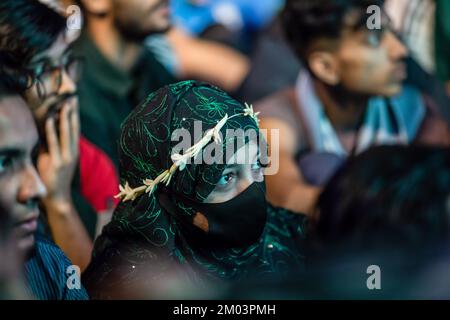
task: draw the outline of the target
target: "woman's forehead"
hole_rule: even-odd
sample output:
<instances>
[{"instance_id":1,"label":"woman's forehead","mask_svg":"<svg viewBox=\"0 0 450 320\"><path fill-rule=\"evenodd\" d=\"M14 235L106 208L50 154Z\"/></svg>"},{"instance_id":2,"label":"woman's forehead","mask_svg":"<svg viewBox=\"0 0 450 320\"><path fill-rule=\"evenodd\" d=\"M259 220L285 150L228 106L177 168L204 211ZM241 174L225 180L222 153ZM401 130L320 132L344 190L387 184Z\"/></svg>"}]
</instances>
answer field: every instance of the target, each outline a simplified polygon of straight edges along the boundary
<instances>
[{"instance_id":1,"label":"woman's forehead","mask_svg":"<svg viewBox=\"0 0 450 320\"><path fill-rule=\"evenodd\" d=\"M241 165L250 164L254 162L255 158L257 158L258 154L258 146L256 142L252 141L250 141L244 145L239 148L227 161L227 166L230 165Z\"/></svg>"}]
</instances>

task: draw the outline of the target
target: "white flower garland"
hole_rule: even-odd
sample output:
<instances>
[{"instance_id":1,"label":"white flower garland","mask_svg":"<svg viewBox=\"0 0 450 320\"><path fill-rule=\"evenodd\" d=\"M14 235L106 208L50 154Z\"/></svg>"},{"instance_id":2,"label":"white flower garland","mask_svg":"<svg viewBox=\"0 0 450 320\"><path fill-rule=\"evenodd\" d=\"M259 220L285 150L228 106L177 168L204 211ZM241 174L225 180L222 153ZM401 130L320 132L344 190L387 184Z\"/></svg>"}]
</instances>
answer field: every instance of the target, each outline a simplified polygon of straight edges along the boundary
<instances>
[{"instance_id":1,"label":"white flower garland","mask_svg":"<svg viewBox=\"0 0 450 320\"><path fill-rule=\"evenodd\" d=\"M144 193L151 195L155 190L159 183L163 183L167 186L169 185L172 177L177 170L182 171L184 170L189 159L196 157L211 140L218 144L222 143L222 140L220 136L220 131L228 120L240 115L253 117L258 126L259 122L258 116L259 112L254 112L252 105L245 103L244 113L236 114L230 117L229 118L227 113L216 125L215 127L206 131L204 135L200 141L189 148L186 151L183 155L179 154L174 154L170 157L174 163L168 170L166 170L153 180L149 179L143 180L143 185L136 188L131 188L128 182L125 183L125 186L119 185L120 193L115 196L123 201L132 201Z\"/></svg>"}]
</instances>

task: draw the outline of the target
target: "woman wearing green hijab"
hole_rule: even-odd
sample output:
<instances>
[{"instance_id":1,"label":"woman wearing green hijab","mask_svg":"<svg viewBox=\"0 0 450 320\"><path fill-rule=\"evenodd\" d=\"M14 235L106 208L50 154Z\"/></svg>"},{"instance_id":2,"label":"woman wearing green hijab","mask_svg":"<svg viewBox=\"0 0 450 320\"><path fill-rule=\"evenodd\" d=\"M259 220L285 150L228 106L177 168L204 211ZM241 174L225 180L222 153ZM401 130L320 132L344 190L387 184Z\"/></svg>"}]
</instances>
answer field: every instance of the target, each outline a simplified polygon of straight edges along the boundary
<instances>
[{"instance_id":1,"label":"woman wearing green hijab","mask_svg":"<svg viewBox=\"0 0 450 320\"><path fill-rule=\"evenodd\" d=\"M217 280L229 281L268 274L281 274L291 268L300 268L303 263L300 247L303 236L304 216L290 213L266 203L262 159L265 149L260 147L258 119L251 106L241 104L219 89L209 84L192 81L186 81L164 87L153 93L124 120L119 146L121 184L121 201L114 214L111 223L106 226L95 244L92 262L83 276L83 280L92 298L100 299L115 298L145 298L135 288L149 287L175 270L178 276L184 277L197 284ZM190 142L184 147L179 143L186 140ZM189 139L180 137L187 132Z\"/></svg>"}]
</instances>

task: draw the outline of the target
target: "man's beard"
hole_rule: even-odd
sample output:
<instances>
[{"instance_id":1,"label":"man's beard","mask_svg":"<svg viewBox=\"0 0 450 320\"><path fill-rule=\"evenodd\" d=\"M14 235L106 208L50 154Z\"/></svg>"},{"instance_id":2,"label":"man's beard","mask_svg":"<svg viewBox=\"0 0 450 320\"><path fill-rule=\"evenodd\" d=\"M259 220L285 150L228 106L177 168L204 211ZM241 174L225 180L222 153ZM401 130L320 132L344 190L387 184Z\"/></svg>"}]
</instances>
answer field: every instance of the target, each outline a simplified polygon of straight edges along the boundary
<instances>
[{"instance_id":1,"label":"man's beard","mask_svg":"<svg viewBox=\"0 0 450 320\"><path fill-rule=\"evenodd\" d=\"M142 43L147 37L151 35L165 33L172 27L169 23L167 27L158 29L155 27L152 29L148 28L147 30L140 28L134 19L125 21L121 19L116 18L114 22L116 27L125 39L131 42L138 43ZM168 0L161 0L150 8L148 9L147 16L152 16L154 12L158 10L163 6L168 6L169 4Z\"/></svg>"},{"instance_id":2,"label":"man's beard","mask_svg":"<svg viewBox=\"0 0 450 320\"><path fill-rule=\"evenodd\" d=\"M146 38L152 35L157 34L161 34L165 33L172 28L171 24L164 28L159 29L147 30L143 30L136 27L135 26L125 25L120 22L116 20L115 25L119 31L123 38L130 42L141 44L145 41Z\"/></svg>"}]
</instances>

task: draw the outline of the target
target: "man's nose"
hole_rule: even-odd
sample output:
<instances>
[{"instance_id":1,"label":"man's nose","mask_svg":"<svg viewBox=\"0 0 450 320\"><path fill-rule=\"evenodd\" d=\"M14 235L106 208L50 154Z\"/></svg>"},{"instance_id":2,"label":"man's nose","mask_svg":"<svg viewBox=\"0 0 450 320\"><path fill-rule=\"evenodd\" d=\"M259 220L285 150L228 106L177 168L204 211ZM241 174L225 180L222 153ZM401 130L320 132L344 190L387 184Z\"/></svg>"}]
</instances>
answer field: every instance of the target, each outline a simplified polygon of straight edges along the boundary
<instances>
[{"instance_id":1,"label":"man's nose","mask_svg":"<svg viewBox=\"0 0 450 320\"><path fill-rule=\"evenodd\" d=\"M408 49L402 42L392 31L388 31L387 34L388 41L389 45L389 53L390 57L394 60L402 60L408 56L409 55L409 51Z\"/></svg>"},{"instance_id":2,"label":"man's nose","mask_svg":"<svg viewBox=\"0 0 450 320\"><path fill-rule=\"evenodd\" d=\"M71 93L76 92L76 84L72 78L70 76L64 68L61 72L61 85L58 91L58 95L59 94Z\"/></svg>"},{"instance_id":3,"label":"man's nose","mask_svg":"<svg viewBox=\"0 0 450 320\"><path fill-rule=\"evenodd\" d=\"M242 179L238 186L238 192L239 194L248 188L251 184L255 182L255 180L251 175L243 179Z\"/></svg>"},{"instance_id":4,"label":"man's nose","mask_svg":"<svg viewBox=\"0 0 450 320\"><path fill-rule=\"evenodd\" d=\"M31 200L39 200L46 196L46 189L36 169L32 164L28 164L24 170L21 181L21 186L19 191L18 198L19 202L23 203L27 203Z\"/></svg>"}]
</instances>

